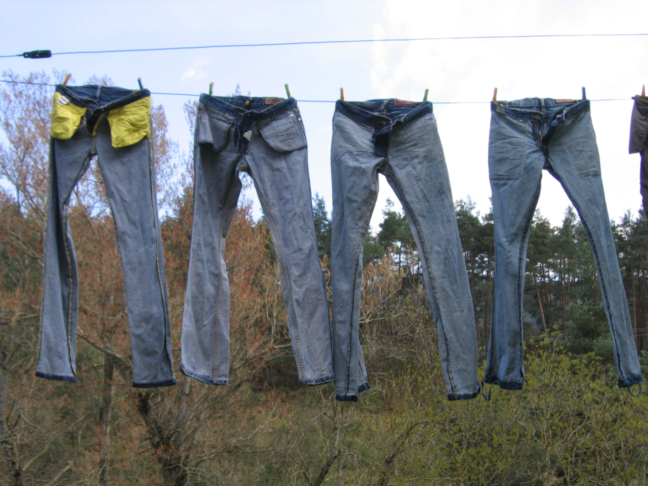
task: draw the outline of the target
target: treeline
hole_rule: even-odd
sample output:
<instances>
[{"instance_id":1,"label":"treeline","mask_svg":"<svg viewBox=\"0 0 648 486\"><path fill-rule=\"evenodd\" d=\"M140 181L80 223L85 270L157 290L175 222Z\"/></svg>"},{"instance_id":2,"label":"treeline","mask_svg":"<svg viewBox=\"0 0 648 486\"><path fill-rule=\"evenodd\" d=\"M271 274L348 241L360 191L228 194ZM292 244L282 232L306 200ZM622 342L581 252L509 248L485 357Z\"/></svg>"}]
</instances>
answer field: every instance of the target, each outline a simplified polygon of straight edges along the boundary
<instances>
[{"instance_id":1,"label":"treeline","mask_svg":"<svg viewBox=\"0 0 648 486\"><path fill-rule=\"evenodd\" d=\"M131 388L131 366L125 291L114 227L98 166L93 162L70 199L70 218L79 266L80 298L77 358L78 384L55 382L35 378L41 304L51 88L39 85L8 84L0 93L0 126L5 137L0 144L0 377L0 484L202 485L449 484L641 484L648 479L644 461L648 453L648 408L644 395L639 401L616 389L609 336L589 244L575 214L569 209L561 227L553 227L538 214L533 222L526 285L527 388L520 392L493 392L493 401L446 402L434 328L419 270L418 255L405 217L389 204L378 231L365 239L361 314L361 339L372 386L356 405L335 403L331 386L300 388L290 346L280 275L269 230L263 219L255 221L245 200L235 214L225 250L231 289L231 385L212 387L181 375L177 370L192 221L192 174L189 154L167 137L167 122L162 105L152 108L158 184L177 387L144 390ZM492 214L481 216L470 202L458 202L457 213L474 303L481 349L487 346L492 295L493 239ZM641 349L646 349L646 259L648 247L646 219L627 216L614 226L631 312ZM322 198L316 195L314 206L322 269L329 283L331 221ZM40 72L22 79L7 71L3 78L47 84L50 78ZM195 107L190 102L184 107L191 130ZM111 84L108 78L92 78L90 84Z\"/></svg>"}]
</instances>

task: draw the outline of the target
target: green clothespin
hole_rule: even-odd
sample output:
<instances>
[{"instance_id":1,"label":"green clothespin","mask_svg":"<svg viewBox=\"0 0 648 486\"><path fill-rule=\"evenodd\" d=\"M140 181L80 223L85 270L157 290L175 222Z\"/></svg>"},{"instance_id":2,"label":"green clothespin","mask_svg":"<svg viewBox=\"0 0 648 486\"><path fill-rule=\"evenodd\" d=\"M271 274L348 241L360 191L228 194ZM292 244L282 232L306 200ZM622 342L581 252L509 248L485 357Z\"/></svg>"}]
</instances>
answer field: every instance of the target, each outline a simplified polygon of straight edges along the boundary
<instances>
[{"instance_id":1,"label":"green clothespin","mask_svg":"<svg viewBox=\"0 0 648 486\"><path fill-rule=\"evenodd\" d=\"M288 98L292 97L291 96L289 89L289 85L287 84L285 84L285 88Z\"/></svg>"},{"instance_id":2,"label":"green clothespin","mask_svg":"<svg viewBox=\"0 0 648 486\"><path fill-rule=\"evenodd\" d=\"M427 102L428 95L429 91L429 89L426 89L425 92L423 102Z\"/></svg>"},{"instance_id":3,"label":"green clothespin","mask_svg":"<svg viewBox=\"0 0 648 486\"><path fill-rule=\"evenodd\" d=\"M138 83L141 91L143 88L144 90L142 82L141 77L138 77Z\"/></svg>"},{"instance_id":4,"label":"green clothespin","mask_svg":"<svg viewBox=\"0 0 648 486\"><path fill-rule=\"evenodd\" d=\"M209 90L208 93L211 97L213 89L213 84L215 83L211 82L209 86Z\"/></svg>"}]
</instances>

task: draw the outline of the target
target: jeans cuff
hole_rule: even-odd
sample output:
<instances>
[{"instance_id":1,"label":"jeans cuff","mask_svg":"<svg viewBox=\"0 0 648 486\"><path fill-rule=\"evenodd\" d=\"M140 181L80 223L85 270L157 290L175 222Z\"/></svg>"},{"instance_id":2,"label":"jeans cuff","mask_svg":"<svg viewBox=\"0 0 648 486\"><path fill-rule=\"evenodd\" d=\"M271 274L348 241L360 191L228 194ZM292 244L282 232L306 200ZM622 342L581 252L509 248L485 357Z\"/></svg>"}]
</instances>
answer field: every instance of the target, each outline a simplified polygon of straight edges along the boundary
<instances>
[{"instance_id":1,"label":"jeans cuff","mask_svg":"<svg viewBox=\"0 0 648 486\"><path fill-rule=\"evenodd\" d=\"M159 387L172 386L178 384L175 378L169 379L157 382L133 382L132 385L133 388L154 388Z\"/></svg>"},{"instance_id":2,"label":"jeans cuff","mask_svg":"<svg viewBox=\"0 0 648 486\"><path fill-rule=\"evenodd\" d=\"M38 371L34 374L38 377L54 381L60 381L76 383L79 380L74 376L70 376L58 375L48 374Z\"/></svg>"},{"instance_id":3,"label":"jeans cuff","mask_svg":"<svg viewBox=\"0 0 648 486\"><path fill-rule=\"evenodd\" d=\"M498 385L501 389L510 390L522 390L524 386L524 381L501 381L496 377L485 377L483 381L487 384L493 384Z\"/></svg>"},{"instance_id":4,"label":"jeans cuff","mask_svg":"<svg viewBox=\"0 0 648 486\"><path fill-rule=\"evenodd\" d=\"M480 390L479 389L475 392L471 393L466 393L448 394L447 397L449 401L462 400L467 400L476 398L478 395Z\"/></svg>"},{"instance_id":5,"label":"jeans cuff","mask_svg":"<svg viewBox=\"0 0 648 486\"><path fill-rule=\"evenodd\" d=\"M338 401L347 402L347 401L356 402L358 401L358 395L359 394L371 388L370 384L368 382L364 382L358 387L358 394L350 394L336 394L335 398L337 402Z\"/></svg>"},{"instance_id":6,"label":"jeans cuff","mask_svg":"<svg viewBox=\"0 0 648 486\"><path fill-rule=\"evenodd\" d=\"M302 385L310 385L312 386L319 385L327 383L334 381L334 375L332 375L321 378L306 380L301 380L299 383Z\"/></svg>"},{"instance_id":7,"label":"jeans cuff","mask_svg":"<svg viewBox=\"0 0 648 486\"><path fill-rule=\"evenodd\" d=\"M618 387L623 388L630 387L643 381L643 379L642 375L631 375L627 377L618 378Z\"/></svg>"},{"instance_id":8,"label":"jeans cuff","mask_svg":"<svg viewBox=\"0 0 648 486\"><path fill-rule=\"evenodd\" d=\"M180 364L179 368L182 373L190 377L200 381L207 384L216 385L228 385L228 379L220 380L214 380L208 377L194 373L186 369L185 364Z\"/></svg>"}]
</instances>

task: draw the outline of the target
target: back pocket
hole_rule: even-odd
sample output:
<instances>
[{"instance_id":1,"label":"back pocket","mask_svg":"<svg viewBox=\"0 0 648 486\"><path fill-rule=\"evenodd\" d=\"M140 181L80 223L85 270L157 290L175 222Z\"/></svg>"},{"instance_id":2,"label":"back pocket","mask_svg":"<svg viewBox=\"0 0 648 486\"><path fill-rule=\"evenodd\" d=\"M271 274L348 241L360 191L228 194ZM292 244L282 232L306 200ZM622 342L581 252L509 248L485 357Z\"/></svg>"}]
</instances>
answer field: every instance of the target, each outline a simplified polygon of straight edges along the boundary
<instances>
[{"instance_id":1,"label":"back pocket","mask_svg":"<svg viewBox=\"0 0 648 486\"><path fill-rule=\"evenodd\" d=\"M531 121L519 120L506 115L492 112L489 142L489 169L490 179L517 179L521 177L523 165L530 134Z\"/></svg>"},{"instance_id":2,"label":"back pocket","mask_svg":"<svg viewBox=\"0 0 648 486\"><path fill-rule=\"evenodd\" d=\"M279 152L290 152L296 150L306 148L307 142L303 127L300 120L298 119L301 115L296 111L291 110L277 117L259 125L259 129L265 141L275 150Z\"/></svg>"}]
</instances>

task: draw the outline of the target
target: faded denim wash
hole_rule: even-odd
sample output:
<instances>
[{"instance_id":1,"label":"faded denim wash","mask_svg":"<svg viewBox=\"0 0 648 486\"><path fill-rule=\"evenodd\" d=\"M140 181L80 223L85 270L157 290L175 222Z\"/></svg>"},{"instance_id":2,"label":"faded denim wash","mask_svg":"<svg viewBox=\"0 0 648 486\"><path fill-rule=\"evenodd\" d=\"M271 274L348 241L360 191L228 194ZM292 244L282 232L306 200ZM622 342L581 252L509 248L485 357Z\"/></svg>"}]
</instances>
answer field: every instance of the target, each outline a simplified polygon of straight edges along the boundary
<instances>
[{"instance_id":1,"label":"faded denim wash","mask_svg":"<svg viewBox=\"0 0 648 486\"><path fill-rule=\"evenodd\" d=\"M637 96L633 97L635 102L633 108L631 123L629 154L637 153L641 153L640 182L640 189L642 197L642 204L644 212L648 217L648 99Z\"/></svg>"},{"instance_id":2,"label":"faded denim wash","mask_svg":"<svg viewBox=\"0 0 648 486\"><path fill-rule=\"evenodd\" d=\"M540 193L543 168L548 170L562 185L580 217L592 248L602 292L603 303L610 325L619 387L628 387L642 380L641 371L602 183L599 154L591 118L589 100L582 101L529 98L524 100L491 103L492 112L489 148L489 169L492 192L495 230L495 264L493 314L488 357L484 381L511 390L522 389L524 381L522 321L526 257L531 224Z\"/></svg>"},{"instance_id":3,"label":"faded denim wash","mask_svg":"<svg viewBox=\"0 0 648 486\"><path fill-rule=\"evenodd\" d=\"M330 319L326 294L317 247L307 157L307 142L300 112L294 99L234 97L215 97L204 94L200 97L196 123L194 151L195 175L193 224L188 279L182 330L181 370L188 375L209 384L224 385L228 384L230 353L229 322L230 299L228 277L224 258L225 242L241 189L240 172L246 172L253 180L273 238L282 278L284 297L288 312L288 325L301 384L315 385L333 381Z\"/></svg>"},{"instance_id":4,"label":"faded denim wash","mask_svg":"<svg viewBox=\"0 0 648 486\"><path fill-rule=\"evenodd\" d=\"M359 327L363 244L378 193L378 173L384 175L401 202L417 243L428 299L437 328L442 366L449 400L476 398L480 388L477 378L477 337L471 296L446 164L431 103L386 99L363 102L337 102L333 123L332 154L333 213L332 222L332 275L335 389L337 401L357 401L359 393L369 388L359 337Z\"/></svg>"},{"instance_id":5,"label":"faded denim wash","mask_svg":"<svg viewBox=\"0 0 648 486\"><path fill-rule=\"evenodd\" d=\"M36 375L43 378L77 382L75 360L78 313L78 282L77 265L68 218L68 207L73 189L86 170L92 157L97 156L114 220L124 276L133 368L133 386L143 388L172 385L176 383L173 373L168 306L162 246L156 199L155 172L150 120L150 94L148 90L129 90L115 87L95 86L73 87L60 85L56 87L50 149L49 172L50 176L45 243L45 254L40 351Z\"/></svg>"}]
</instances>

